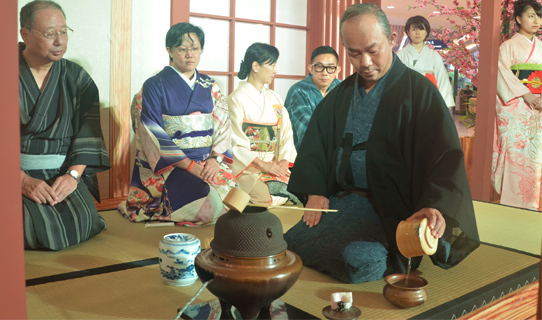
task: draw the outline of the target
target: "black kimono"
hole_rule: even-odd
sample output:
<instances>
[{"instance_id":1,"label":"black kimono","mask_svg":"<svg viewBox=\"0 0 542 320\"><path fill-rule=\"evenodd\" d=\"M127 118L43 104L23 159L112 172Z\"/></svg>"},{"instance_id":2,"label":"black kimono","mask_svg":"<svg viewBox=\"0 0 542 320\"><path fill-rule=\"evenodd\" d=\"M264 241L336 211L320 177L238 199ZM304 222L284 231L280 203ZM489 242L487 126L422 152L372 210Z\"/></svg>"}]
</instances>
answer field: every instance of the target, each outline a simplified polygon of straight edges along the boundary
<instances>
[{"instance_id":1,"label":"black kimono","mask_svg":"<svg viewBox=\"0 0 542 320\"><path fill-rule=\"evenodd\" d=\"M366 175L368 184L370 209L377 213L387 238L387 243L370 235L372 239L386 247L388 272L405 272L406 259L402 257L397 248L395 234L398 223L423 208L435 208L442 213L446 221L446 230L435 255L431 256L433 263L443 268L453 267L479 246L479 239L469 186L464 165L464 158L455 127L448 110L436 87L423 76L408 68L394 55L393 65L385 76L386 80L365 146ZM298 153L289 184L291 192L333 197L339 201L352 182L352 174L356 168L348 167L344 170L337 170L343 161L338 161L338 152L345 137L345 128L353 95L357 89L355 73L334 89L316 108ZM353 238L351 221L344 222L344 229L309 227L301 221L285 235L290 250L299 253L305 264L326 272L344 281L351 282L367 281L353 270L361 266L353 266L342 251L348 243L337 241L341 245L322 251L313 244L331 230L335 229L332 239ZM341 212L324 214L321 219L332 219L340 226L342 217ZM381 260L382 250L366 252L372 256L374 261ZM375 226L368 229L360 219L359 226L360 233L375 230ZM322 260L327 258L334 261L325 267L320 266ZM357 255L366 255L363 246L358 246ZM414 269L419 265L421 258L414 258L413 264ZM351 272L354 276L344 276L344 272ZM317 255L318 259L313 260L311 255ZM313 248L306 251L308 244Z\"/></svg>"}]
</instances>

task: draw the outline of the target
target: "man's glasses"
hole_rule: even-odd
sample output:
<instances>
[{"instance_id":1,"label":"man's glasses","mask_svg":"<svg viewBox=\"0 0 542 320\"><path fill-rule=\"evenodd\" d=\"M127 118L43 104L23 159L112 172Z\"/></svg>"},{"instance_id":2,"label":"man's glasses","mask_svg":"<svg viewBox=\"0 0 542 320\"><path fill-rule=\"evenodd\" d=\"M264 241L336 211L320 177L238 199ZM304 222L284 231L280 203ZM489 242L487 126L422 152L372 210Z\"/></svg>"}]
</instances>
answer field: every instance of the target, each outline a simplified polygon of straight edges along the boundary
<instances>
[{"instance_id":1,"label":"man's glasses","mask_svg":"<svg viewBox=\"0 0 542 320\"><path fill-rule=\"evenodd\" d=\"M197 54L201 52L201 47L184 48L178 47L176 48L175 48L172 50L176 53L183 55L187 53L190 53Z\"/></svg>"},{"instance_id":2,"label":"man's glasses","mask_svg":"<svg viewBox=\"0 0 542 320\"><path fill-rule=\"evenodd\" d=\"M71 28L67 27L66 28L56 32L49 32L43 33L39 31L32 29L29 30L40 34L46 39L50 41L52 41L59 37L63 39L67 39L73 34L73 30Z\"/></svg>"},{"instance_id":3,"label":"man's glasses","mask_svg":"<svg viewBox=\"0 0 542 320\"><path fill-rule=\"evenodd\" d=\"M325 66L321 64L313 64L314 71L317 72L323 72L324 70L324 69L330 74L334 73L336 71L337 67L338 66Z\"/></svg>"}]
</instances>

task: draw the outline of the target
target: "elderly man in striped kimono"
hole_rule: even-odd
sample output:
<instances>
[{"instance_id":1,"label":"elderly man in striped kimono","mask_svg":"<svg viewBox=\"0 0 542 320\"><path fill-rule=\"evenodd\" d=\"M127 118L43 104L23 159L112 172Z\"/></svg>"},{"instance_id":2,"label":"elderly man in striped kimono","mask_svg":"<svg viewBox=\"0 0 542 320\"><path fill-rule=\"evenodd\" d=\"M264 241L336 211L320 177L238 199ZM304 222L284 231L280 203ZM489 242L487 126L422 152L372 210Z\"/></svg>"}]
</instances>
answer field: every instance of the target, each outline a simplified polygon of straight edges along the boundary
<instances>
[{"instance_id":1,"label":"elderly man in striped kimono","mask_svg":"<svg viewBox=\"0 0 542 320\"><path fill-rule=\"evenodd\" d=\"M67 48L68 36L71 30L66 24L65 15L61 7L52 1L33 1L23 7L20 14L21 26L20 33L24 43L19 44L20 115L21 127L21 177L23 201L25 249L40 249L59 250L87 240L106 229L106 223L98 213L91 195L100 200L95 172L107 170L110 166L100 127L98 89L89 75L78 65L62 58Z\"/></svg>"}]
</instances>

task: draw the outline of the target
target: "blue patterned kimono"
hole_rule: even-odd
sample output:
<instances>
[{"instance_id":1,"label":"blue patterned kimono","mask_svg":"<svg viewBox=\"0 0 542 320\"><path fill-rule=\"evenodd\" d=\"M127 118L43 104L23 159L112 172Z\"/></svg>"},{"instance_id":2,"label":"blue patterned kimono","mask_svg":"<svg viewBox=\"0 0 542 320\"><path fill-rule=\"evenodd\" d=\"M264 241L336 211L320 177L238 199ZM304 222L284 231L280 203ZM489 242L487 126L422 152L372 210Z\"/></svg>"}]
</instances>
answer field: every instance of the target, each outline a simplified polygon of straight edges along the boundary
<instances>
[{"instance_id":1,"label":"blue patterned kimono","mask_svg":"<svg viewBox=\"0 0 542 320\"><path fill-rule=\"evenodd\" d=\"M132 110L133 125L136 133L137 151L130 189L127 201L120 204L118 209L124 216L132 221L159 220L175 221L193 225L200 225L214 222L219 215L225 211L222 200L228 192L236 183L226 163L232 163L230 124L225 99L215 81L209 77L196 72L197 79L193 89L183 80L178 72L171 67L165 67L162 71L144 83L142 91L134 99ZM219 174L220 182L212 186L185 170L174 165L187 158L201 164L212 154L222 155L224 159Z\"/></svg>"},{"instance_id":2,"label":"blue patterned kimono","mask_svg":"<svg viewBox=\"0 0 542 320\"><path fill-rule=\"evenodd\" d=\"M312 76L310 73L306 78L296 83L289 89L284 105L289 112L294 134L294 143L296 148L298 150L308 125L315 108L322 101L323 97L321 93L312 80ZM328 92L341 82L341 81L335 78L328 89Z\"/></svg>"}]
</instances>

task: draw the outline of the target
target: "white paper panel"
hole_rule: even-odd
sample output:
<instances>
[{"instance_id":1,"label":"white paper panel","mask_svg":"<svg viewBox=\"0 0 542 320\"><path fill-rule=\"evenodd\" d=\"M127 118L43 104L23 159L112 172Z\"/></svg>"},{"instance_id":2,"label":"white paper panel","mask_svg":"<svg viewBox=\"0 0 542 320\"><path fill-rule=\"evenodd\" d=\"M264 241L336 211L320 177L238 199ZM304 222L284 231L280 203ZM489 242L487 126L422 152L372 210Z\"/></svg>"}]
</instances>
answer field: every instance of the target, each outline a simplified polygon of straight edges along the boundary
<instances>
[{"instance_id":1,"label":"white paper panel","mask_svg":"<svg viewBox=\"0 0 542 320\"><path fill-rule=\"evenodd\" d=\"M283 103L286 98L288 91L292 85L301 80L281 79L275 79L275 81L274 90L279 94L282 99Z\"/></svg>"},{"instance_id":2,"label":"white paper panel","mask_svg":"<svg viewBox=\"0 0 542 320\"><path fill-rule=\"evenodd\" d=\"M236 17L240 18L244 18L254 20L266 21L269 22L271 17L271 4L270 0L236 0L235 4L235 13Z\"/></svg>"},{"instance_id":3,"label":"white paper panel","mask_svg":"<svg viewBox=\"0 0 542 320\"><path fill-rule=\"evenodd\" d=\"M203 18L191 17L190 20L191 23L200 27L205 31L205 44L198 68L198 70L228 71L229 61L229 26L230 22L221 20Z\"/></svg>"},{"instance_id":4,"label":"white paper panel","mask_svg":"<svg viewBox=\"0 0 542 320\"><path fill-rule=\"evenodd\" d=\"M230 0L190 0L190 12L208 14L212 15L229 16L230 14ZM150 2L152 1L146 0Z\"/></svg>"},{"instance_id":5,"label":"white paper panel","mask_svg":"<svg viewBox=\"0 0 542 320\"><path fill-rule=\"evenodd\" d=\"M287 24L303 26L307 26L307 0L276 0L276 11L277 9L276 19L278 23L283 23Z\"/></svg>"},{"instance_id":6,"label":"white paper panel","mask_svg":"<svg viewBox=\"0 0 542 320\"><path fill-rule=\"evenodd\" d=\"M276 27L276 45L279 50L280 54L278 62L279 74L294 75L300 75L304 76L306 71L306 32L307 31Z\"/></svg>"},{"instance_id":7,"label":"white paper panel","mask_svg":"<svg viewBox=\"0 0 542 320\"><path fill-rule=\"evenodd\" d=\"M143 84L146 80L160 71L169 64L169 57L166 50L165 40L167 32L170 27L170 0L153 0L152 2L145 0L132 0L132 58L131 81L131 97L141 90Z\"/></svg>"},{"instance_id":8,"label":"white paper panel","mask_svg":"<svg viewBox=\"0 0 542 320\"><path fill-rule=\"evenodd\" d=\"M235 50L234 59L235 71L238 72L240 67L241 59L243 61L246 50L252 43L257 42L270 43L270 26L248 23L236 22L235 28L236 32L235 39Z\"/></svg>"}]
</instances>

